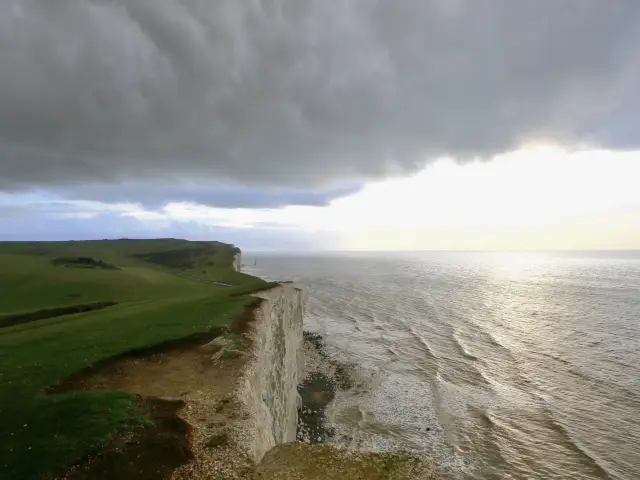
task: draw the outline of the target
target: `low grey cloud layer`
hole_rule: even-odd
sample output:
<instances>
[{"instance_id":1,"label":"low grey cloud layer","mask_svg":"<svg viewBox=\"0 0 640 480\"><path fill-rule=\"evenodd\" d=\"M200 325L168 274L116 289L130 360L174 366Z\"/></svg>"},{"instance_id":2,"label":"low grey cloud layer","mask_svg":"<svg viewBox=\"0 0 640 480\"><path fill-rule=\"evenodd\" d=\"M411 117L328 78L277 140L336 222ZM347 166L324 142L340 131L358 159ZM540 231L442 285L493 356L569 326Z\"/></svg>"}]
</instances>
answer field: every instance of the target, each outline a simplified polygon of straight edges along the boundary
<instances>
[{"instance_id":1,"label":"low grey cloud layer","mask_svg":"<svg viewBox=\"0 0 640 480\"><path fill-rule=\"evenodd\" d=\"M146 208L156 209L169 202L183 202L214 206L222 208L277 208L289 205L316 206L327 206L332 199L349 195L359 191L362 186L354 183L332 188L311 190L277 189L265 189L236 186L217 186L195 181L181 184L158 185L152 182L137 181L118 184L117 191L117 200L121 202L139 203ZM82 184L67 187L65 191L66 197L107 202L114 200L114 186L106 184Z\"/></svg>"},{"instance_id":2,"label":"low grey cloud layer","mask_svg":"<svg viewBox=\"0 0 640 480\"><path fill-rule=\"evenodd\" d=\"M132 196L163 201L174 198L179 182L198 182L202 188L230 181L257 188L326 189L328 198L343 195L343 189L329 190L337 181L366 179L414 171L436 155L482 156L514 148L527 139L600 142L611 148L635 146L640 118L636 88L640 81L640 3L635 0L401 0L397 1L347 0L180 0L5 0L0 7L0 190L17 191L38 187L76 195L83 183L102 184L114 200L130 192L122 182L144 181L151 187ZM200 201L217 205L226 201L199 192ZM299 198L284 202L305 203Z\"/></svg>"}]
</instances>

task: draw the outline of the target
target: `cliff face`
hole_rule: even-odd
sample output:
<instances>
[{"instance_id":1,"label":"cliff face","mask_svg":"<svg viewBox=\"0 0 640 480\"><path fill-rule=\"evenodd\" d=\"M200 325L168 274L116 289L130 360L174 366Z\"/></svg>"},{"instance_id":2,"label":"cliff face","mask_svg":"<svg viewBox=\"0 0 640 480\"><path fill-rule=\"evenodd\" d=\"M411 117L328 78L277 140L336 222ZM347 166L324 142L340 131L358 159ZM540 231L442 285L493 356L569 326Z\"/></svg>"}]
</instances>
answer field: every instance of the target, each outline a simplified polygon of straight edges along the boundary
<instances>
[{"instance_id":1,"label":"cliff face","mask_svg":"<svg viewBox=\"0 0 640 480\"><path fill-rule=\"evenodd\" d=\"M241 257L241 253L235 253L232 265L233 269L237 272L241 272L242 261Z\"/></svg>"},{"instance_id":2,"label":"cliff face","mask_svg":"<svg viewBox=\"0 0 640 480\"><path fill-rule=\"evenodd\" d=\"M250 474L268 450L278 444L296 441L298 399L297 386L301 375L304 358L302 353L304 300L303 292L291 283L283 283L252 295L257 299L241 335L226 333L195 350L207 367L197 369L203 376L195 379L198 388L181 397L186 403L179 416L190 425L190 444L194 459L174 472L173 480L190 480L196 478L254 479Z\"/></svg>"},{"instance_id":3,"label":"cliff face","mask_svg":"<svg viewBox=\"0 0 640 480\"><path fill-rule=\"evenodd\" d=\"M247 454L257 463L268 450L278 444L296 441L297 409L300 400L297 389L304 361L302 352L304 303L304 293L292 283L283 283L271 289L255 294L263 300L255 313L255 319L249 334L253 342L249 358L244 370L239 388L239 398L244 404L249 418L243 426Z\"/></svg>"},{"instance_id":4,"label":"cliff face","mask_svg":"<svg viewBox=\"0 0 640 480\"><path fill-rule=\"evenodd\" d=\"M403 453L367 453L349 452L326 445L309 445L296 443L297 413L300 400L297 389L304 367L303 342L303 320L305 297L302 291L291 283L284 283L255 295L263 299L255 314L255 319L249 330L253 343L243 370L236 398L241 402L246 419L240 425L240 444L244 446L243 452L255 466L247 476L219 476L210 478L235 478L245 480L288 480L294 478L310 480L333 478L358 480L391 478L399 480L435 480L430 463Z\"/></svg>"}]
</instances>

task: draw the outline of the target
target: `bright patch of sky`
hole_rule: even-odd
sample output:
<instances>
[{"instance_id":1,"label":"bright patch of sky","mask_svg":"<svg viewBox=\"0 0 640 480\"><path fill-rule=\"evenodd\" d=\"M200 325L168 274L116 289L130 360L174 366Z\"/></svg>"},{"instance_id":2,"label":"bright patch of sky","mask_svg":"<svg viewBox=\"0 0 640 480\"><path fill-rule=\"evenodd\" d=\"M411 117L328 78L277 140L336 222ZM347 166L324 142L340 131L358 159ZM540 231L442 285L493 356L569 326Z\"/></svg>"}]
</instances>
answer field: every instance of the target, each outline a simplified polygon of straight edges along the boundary
<instances>
[{"instance_id":1,"label":"bright patch of sky","mask_svg":"<svg viewBox=\"0 0 640 480\"><path fill-rule=\"evenodd\" d=\"M553 147L532 147L495 157L492 161L458 164L450 159L441 159L414 176L371 183L357 193L335 200L325 207L291 206L276 209L216 208L190 203L171 203L157 210L150 210L131 203L110 204L92 201L52 201L40 195L21 196L33 208L44 208L47 215L60 219L88 219L107 214L125 219L135 219L152 232L171 231L172 226L195 227L200 234L210 228L242 230L263 229L273 233L266 248L277 248L278 236L317 235L317 240L308 248L393 250L400 249L473 249L640 248L640 189L636 186L640 175L640 152L614 152L603 150L588 150L569 152ZM10 195L1 202L8 206Z\"/></svg>"}]
</instances>

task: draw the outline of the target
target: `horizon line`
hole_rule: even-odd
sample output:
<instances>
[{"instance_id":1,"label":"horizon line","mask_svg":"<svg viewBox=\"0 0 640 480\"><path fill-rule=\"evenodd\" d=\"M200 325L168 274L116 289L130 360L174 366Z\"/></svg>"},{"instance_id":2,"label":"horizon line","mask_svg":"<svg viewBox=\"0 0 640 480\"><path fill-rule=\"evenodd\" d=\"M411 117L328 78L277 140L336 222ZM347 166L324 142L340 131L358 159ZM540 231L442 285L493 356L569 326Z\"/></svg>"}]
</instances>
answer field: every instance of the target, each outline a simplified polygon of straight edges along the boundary
<instances>
[{"instance_id":1,"label":"horizon line","mask_svg":"<svg viewBox=\"0 0 640 480\"><path fill-rule=\"evenodd\" d=\"M247 249L246 252L263 253L281 253L285 252L308 253L404 253L420 253L424 252L449 253L549 253L590 252L636 252L640 253L640 248L634 248L632 249L449 249L422 249L400 250L375 250L365 249L361 250L353 249L350 250L338 249Z\"/></svg>"}]
</instances>

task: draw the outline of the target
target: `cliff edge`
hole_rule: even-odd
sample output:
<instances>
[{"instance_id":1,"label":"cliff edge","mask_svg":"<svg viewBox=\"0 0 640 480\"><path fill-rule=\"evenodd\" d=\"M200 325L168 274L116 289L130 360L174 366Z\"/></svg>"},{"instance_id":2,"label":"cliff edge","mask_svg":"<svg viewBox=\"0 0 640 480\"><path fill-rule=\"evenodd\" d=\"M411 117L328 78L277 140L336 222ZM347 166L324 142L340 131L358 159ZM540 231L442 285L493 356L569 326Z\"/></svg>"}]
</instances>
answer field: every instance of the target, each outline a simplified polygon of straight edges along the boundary
<instances>
[{"instance_id":1,"label":"cliff edge","mask_svg":"<svg viewBox=\"0 0 640 480\"><path fill-rule=\"evenodd\" d=\"M0 299L0 314L29 316L30 322L3 326L0 347L8 353L0 358L0 419L7 434L0 439L0 478L85 480L244 479L416 479L421 478L412 458L398 454L366 454L338 450L329 446L296 443L297 430L305 423L298 415L304 390L303 321L305 300L303 291L292 283L272 283L241 273L241 252L235 246L216 242L191 242L178 239L120 240L0 243L0 282L9 294ZM59 264L55 258L89 258L118 268L80 268ZM110 307L90 310L77 307L108 300ZM54 290L57 296L41 295Z\"/></svg>"},{"instance_id":2,"label":"cliff edge","mask_svg":"<svg viewBox=\"0 0 640 480\"><path fill-rule=\"evenodd\" d=\"M239 387L239 398L249 415L241 430L244 443L252 460L258 463L267 451L276 445L295 441L297 428L297 410L300 404L300 400L297 390L304 359L302 353L304 302L302 291L291 283L283 283L273 288L256 294L260 301L254 313L254 321L249 326L248 336L252 343L248 361L243 372Z\"/></svg>"},{"instance_id":3,"label":"cliff edge","mask_svg":"<svg viewBox=\"0 0 640 480\"><path fill-rule=\"evenodd\" d=\"M223 370L230 371L225 362L230 348L245 348L238 351L235 366L238 375L235 384L225 393L216 385L203 386L203 392L188 399L181 415L193 428L191 444L194 457L188 464L177 470L174 479L213 479L217 478L250 480L285 479L316 480L339 479L364 480L379 479L414 480L435 478L429 463L405 453L366 453L345 451L328 445L310 445L296 442L300 401L298 390L304 368L303 341L303 325L305 298L303 291L292 283L280 283L273 287L254 294L256 301L246 322L242 326L242 341L233 340L233 334L220 337L203 348L215 348L214 356Z\"/></svg>"},{"instance_id":4,"label":"cliff edge","mask_svg":"<svg viewBox=\"0 0 640 480\"><path fill-rule=\"evenodd\" d=\"M204 383L199 390L188 395L180 415L193 429L190 441L194 459L177 470L173 479L220 478L238 479L253 478L254 469L268 451L277 445L296 441L298 398L297 387L302 366L302 333L304 310L303 292L292 283L282 283L254 294L256 300L242 323L226 334L201 347L210 356L211 369L234 373L227 385L222 386L219 381Z\"/></svg>"}]
</instances>

